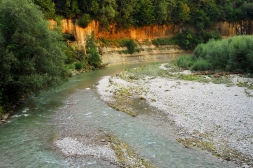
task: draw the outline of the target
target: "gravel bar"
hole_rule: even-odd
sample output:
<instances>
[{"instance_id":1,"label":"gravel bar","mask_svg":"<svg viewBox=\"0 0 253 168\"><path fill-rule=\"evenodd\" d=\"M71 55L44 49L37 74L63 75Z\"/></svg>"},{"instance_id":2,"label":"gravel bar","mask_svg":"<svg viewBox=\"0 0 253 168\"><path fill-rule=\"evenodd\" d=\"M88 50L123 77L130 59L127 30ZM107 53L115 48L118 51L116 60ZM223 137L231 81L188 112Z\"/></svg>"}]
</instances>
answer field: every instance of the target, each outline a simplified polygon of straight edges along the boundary
<instances>
[{"instance_id":1,"label":"gravel bar","mask_svg":"<svg viewBox=\"0 0 253 168\"><path fill-rule=\"evenodd\" d=\"M106 76L100 80L98 85L97 90L103 100L109 102L114 100L114 93L121 88L132 88L128 90L134 95L146 100L148 104L168 114L168 117L174 121L176 126L180 127L180 132L186 133L194 137L200 137L213 143L218 152L223 153L228 147L241 155L248 159L245 163L249 165L253 165L253 98L253 91L244 87L232 86L229 87L224 84L203 83L191 81L178 80L159 77L152 77L148 76L144 78L136 80L126 81L120 78L119 76L113 77ZM236 75L232 75L234 81L238 80ZM241 160L240 163L242 164L245 162Z\"/></svg>"}]
</instances>

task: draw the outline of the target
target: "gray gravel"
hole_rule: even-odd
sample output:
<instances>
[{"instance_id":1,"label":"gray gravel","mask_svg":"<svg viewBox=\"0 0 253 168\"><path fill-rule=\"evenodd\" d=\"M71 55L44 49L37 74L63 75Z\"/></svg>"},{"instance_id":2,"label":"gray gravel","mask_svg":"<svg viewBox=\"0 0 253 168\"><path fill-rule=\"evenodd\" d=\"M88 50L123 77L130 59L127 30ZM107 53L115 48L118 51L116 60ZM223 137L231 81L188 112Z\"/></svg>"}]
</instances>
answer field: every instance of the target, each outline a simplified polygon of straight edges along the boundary
<instances>
[{"instance_id":1,"label":"gray gravel","mask_svg":"<svg viewBox=\"0 0 253 168\"><path fill-rule=\"evenodd\" d=\"M104 167L118 167L117 165L113 165L117 162L117 158L114 151L110 146L110 142L107 141L107 137L106 133L93 125L88 120L84 120L83 116L90 116L91 112L84 114L83 110L83 102L81 101L88 91L88 90L81 90L77 93L73 94L65 101L65 105L63 106L55 113L54 120L58 134L53 143L56 148L61 152L65 159L68 166L72 168L81 167Z\"/></svg>"},{"instance_id":2,"label":"gray gravel","mask_svg":"<svg viewBox=\"0 0 253 168\"><path fill-rule=\"evenodd\" d=\"M253 157L253 91L243 87L232 86L228 87L224 84L200 83L198 82L188 81L167 79L159 77L147 77L129 82L117 77L108 77L108 76L101 79L97 87L98 92L103 100L108 101L114 101L113 94L116 91L122 88L128 88L129 92L146 100L150 106L152 106L168 114L168 117L173 120L180 129L181 132L187 133L193 136L205 135L206 140L213 142L216 148L222 153L228 147L250 158L251 162L247 162L251 164ZM235 75L233 77L233 81L242 81L242 78Z\"/></svg>"},{"instance_id":3,"label":"gray gravel","mask_svg":"<svg viewBox=\"0 0 253 168\"><path fill-rule=\"evenodd\" d=\"M66 137L62 139L55 141L56 146L61 149L62 152L67 156L72 156L70 155L76 156L74 155L92 156L96 158L102 158L106 160L108 160L112 162L116 162L117 158L113 150L107 145L102 146L94 145L88 145L78 141L77 139L74 139L70 137Z\"/></svg>"}]
</instances>

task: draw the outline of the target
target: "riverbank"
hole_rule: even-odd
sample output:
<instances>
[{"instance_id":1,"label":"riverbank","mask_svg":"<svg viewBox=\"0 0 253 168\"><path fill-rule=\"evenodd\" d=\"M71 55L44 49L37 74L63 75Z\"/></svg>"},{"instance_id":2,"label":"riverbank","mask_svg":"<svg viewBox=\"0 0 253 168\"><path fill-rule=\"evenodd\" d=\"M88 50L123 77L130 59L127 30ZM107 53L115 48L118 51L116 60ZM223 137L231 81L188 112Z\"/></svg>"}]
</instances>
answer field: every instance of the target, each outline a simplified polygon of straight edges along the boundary
<instances>
[{"instance_id":1,"label":"riverbank","mask_svg":"<svg viewBox=\"0 0 253 168\"><path fill-rule=\"evenodd\" d=\"M253 90L251 88L253 84L252 78L246 78L236 75L220 75L215 74L199 75L191 74L191 72L180 70L171 64L164 64L162 65L152 65L151 67L139 68L121 73L114 77L104 77L97 86L97 90L103 100L115 107L122 107L122 100L126 103L131 104L130 100L137 99L145 100L150 105L165 113L171 122L180 129L176 133L182 137L177 140L187 148L194 147L198 147L208 151L219 157L246 167L253 166L253 113ZM123 107L128 111L134 112L135 110Z\"/></svg>"}]
</instances>

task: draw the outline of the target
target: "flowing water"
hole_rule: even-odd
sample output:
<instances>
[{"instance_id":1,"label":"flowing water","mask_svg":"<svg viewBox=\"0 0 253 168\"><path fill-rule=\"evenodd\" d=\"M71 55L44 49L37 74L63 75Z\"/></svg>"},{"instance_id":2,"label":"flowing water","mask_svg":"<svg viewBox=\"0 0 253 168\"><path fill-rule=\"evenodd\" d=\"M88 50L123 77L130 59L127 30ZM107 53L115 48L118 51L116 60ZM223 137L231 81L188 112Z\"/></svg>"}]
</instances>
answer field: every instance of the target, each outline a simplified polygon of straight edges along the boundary
<instances>
[{"instance_id":1,"label":"flowing water","mask_svg":"<svg viewBox=\"0 0 253 168\"><path fill-rule=\"evenodd\" d=\"M96 159L79 159L78 162L82 161L82 164L77 163L62 156L52 145L53 141L58 138L65 138L59 132L59 126L56 121L56 113L60 118L62 113L59 113L70 97L75 103L73 106L73 112L65 113L70 120L66 129L74 129L75 134L83 135L87 129L101 130L115 136L129 145L139 156L148 160L158 167L180 167L232 167L232 166L203 151L185 148L175 140L173 133L174 129L162 114L149 108L142 102L137 103L138 108L143 111L139 116L133 117L111 108L105 103L101 101L96 93L95 86L99 79L106 75L114 75L119 72L138 65L121 65L79 75L71 78L69 82L57 89L46 92L28 99L18 108L15 115L5 124L0 127L0 167L6 168L13 167L69 167L112 167L112 165L103 165L103 161L96 161Z\"/></svg>"}]
</instances>

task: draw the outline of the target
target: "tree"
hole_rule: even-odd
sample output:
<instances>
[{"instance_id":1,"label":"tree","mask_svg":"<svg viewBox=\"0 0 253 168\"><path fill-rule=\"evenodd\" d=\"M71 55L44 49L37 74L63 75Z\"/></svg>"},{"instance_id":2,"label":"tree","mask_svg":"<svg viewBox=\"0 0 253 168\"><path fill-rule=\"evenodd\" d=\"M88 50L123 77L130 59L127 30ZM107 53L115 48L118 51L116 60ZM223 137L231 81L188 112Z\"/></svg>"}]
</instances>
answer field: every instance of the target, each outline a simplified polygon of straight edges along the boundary
<instances>
[{"instance_id":1,"label":"tree","mask_svg":"<svg viewBox=\"0 0 253 168\"><path fill-rule=\"evenodd\" d=\"M156 17L156 22L159 24L171 23L172 21L172 16L171 18L173 10L176 8L177 4L176 0L155 0L154 2Z\"/></svg>"},{"instance_id":2,"label":"tree","mask_svg":"<svg viewBox=\"0 0 253 168\"><path fill-rule=\"evenodd\" d=\"M66 72L64 69L64 63L65 55L63 51L64 45L62 37L59 31L49 29L48 21L44 20L44 16L37 6L27 0L2 0L0 3L0 50L1 54L0 59L0 89L2 92L2 97L3 103L14 103L23 96L31 94L38 93L43 90L46 90L52 87L57 86L67 79Z\"/></svg>"},{"instance_id":3,"label":"tree","mask_svg":"<svg viewBox=\"0 0 253 168\"><path fill-rule=\"evenodd\" d=\"M133 15L134 15L136 11L137 1L135 0L117 0L118 8L118 14L116 20L118 28L119 27L127 28L133 25L134 24L134 20Z\"/></svg>"},{"instance_id":4,"label":"tree","mask_svg":"<svg viewBox=\"0 0 253 168\"><path fill-rule=\"evenodd\" d=\"M90 34L92 35L87 35L86 40L86 48L85 46L87 58L88 64L92 66L95 69L99 68L101 65L102 61L96 46L95 41L94 33Z\"/></svg>"},{"instance_id":5,"label":"tree","mask_svg":"<svg viewBox=\"0 0 253 168\"><path fill-rule=\"evenodd\" d=\"M44 13L45 17L45 18L50 19L52 19L54 17L55 11L55 5L53 1L51 0L34 0L34 3L40 6L41 11Z\"/></svg>"},{"instance_id":6,"label":"tree","mask_svg":"<svg viewBox=\"0 0 253 168\"><path fill-rule=\"evenodd\" d=\"M144 26L153 24L155 20L155 9L153 5L151 0L140 0L140 2L138 4L137 11L135 15L136 23L136 25L140 26Z\"/></svg>"},{"instance_id":7,"label":"tree","mask_svg":"<svg viewBox=\"0 0 253 168\"><path fill-rule=\"evenodd\" d=\"M67 18L70 18L78 16L81 14L81 10L79 8L78 0L53 0L55 4L56 8L56 13L61 15Z\"/></svg>"},{"instance_id":8,"label":"tree","mask_svg":"<svg viewBox=\"0 0 253 168\"><path fill-rule=\"evenodd\" d=\"M179 1L177 6L173 12L174 22L176 22L182 24L186 21L188 21L190 18L190 9L188 5L189 4L184 3L180 1Z\"/></svg>"}]
</instances>

